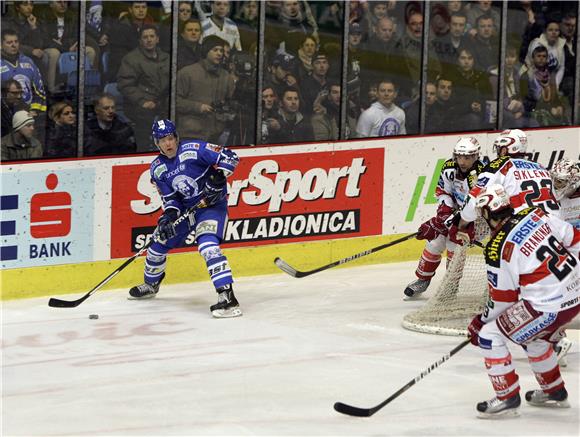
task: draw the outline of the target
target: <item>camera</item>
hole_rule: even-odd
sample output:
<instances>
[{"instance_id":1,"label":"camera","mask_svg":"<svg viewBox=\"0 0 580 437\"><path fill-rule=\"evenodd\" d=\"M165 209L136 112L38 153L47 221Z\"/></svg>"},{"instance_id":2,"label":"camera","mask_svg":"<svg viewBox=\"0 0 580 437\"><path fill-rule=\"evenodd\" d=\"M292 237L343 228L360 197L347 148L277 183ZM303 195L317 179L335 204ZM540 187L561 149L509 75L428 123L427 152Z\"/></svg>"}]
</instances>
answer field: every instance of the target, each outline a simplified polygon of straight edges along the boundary
<instances>
[{"instance_id":1,"label":"camera","mask_svg":"<svg viewBox=\"0 0 580 437\"><path fill-rule=\"evenodd\" d=\"M235 101L230 101L228 102L222 101L213 104L214 112L217 120L225 122L233 121L238 114L240 107L239 103Z\"/></svg>"},{"instance_id":2,"label":"camera","mask_svg":"<svg viewBox=\"0 0 580 437\"><path fill-rule=\"evenodd\" d=\"M236 75L240 78L250 79L254 77L255 71L255 60L253 56L247 53L237 52L233 54L232 60L234 67L234 71Z\"/></svg>"}]
</instances>

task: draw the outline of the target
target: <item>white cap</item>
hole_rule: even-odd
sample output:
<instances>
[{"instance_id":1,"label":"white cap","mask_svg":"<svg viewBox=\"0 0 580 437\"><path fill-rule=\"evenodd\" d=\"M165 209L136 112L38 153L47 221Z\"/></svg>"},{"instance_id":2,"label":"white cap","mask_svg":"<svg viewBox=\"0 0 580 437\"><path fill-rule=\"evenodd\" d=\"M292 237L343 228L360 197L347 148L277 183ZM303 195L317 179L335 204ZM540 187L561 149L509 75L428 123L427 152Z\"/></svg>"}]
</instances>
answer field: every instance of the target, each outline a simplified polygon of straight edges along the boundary
<instances>
[{"instance_id":1,"label":"white cap","mask_svg":"<svg viewBox=\"0 0 580 437\"><path fill-rule=\"evenodd\" d=\"M13 116L12 121L12 125L13 129L15 132L19 130L27 124L31 122L34 122L34 118L26 111L22 110L21 111L17 111Z\"/></svg>"}]
</instances>

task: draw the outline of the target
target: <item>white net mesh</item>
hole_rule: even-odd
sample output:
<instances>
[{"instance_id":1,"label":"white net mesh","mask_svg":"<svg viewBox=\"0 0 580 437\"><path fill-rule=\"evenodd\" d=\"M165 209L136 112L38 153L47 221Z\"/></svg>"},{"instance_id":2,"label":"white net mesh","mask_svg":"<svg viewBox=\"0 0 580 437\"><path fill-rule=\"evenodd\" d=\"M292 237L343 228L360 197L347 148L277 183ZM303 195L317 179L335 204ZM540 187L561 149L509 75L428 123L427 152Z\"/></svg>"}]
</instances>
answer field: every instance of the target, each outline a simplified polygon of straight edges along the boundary
<instances>
[{"instance_id":1,"label":"white net mesh","mask_svg":"<svg viewBox=\"0 0 580 437\"><path fill-rule=\"evenodd\" d=\"M425 304L422 308L405 316L402 323L404 328L415 331L443 335L467 335L467 327L474 316L482 311L487 300L488 293L486 267L482 248L475 246L458 246L444 277L436 292ZM488 236L490 227L481 219L476 222L476 241L483 242Z\"/></svg>"}]
</instances>

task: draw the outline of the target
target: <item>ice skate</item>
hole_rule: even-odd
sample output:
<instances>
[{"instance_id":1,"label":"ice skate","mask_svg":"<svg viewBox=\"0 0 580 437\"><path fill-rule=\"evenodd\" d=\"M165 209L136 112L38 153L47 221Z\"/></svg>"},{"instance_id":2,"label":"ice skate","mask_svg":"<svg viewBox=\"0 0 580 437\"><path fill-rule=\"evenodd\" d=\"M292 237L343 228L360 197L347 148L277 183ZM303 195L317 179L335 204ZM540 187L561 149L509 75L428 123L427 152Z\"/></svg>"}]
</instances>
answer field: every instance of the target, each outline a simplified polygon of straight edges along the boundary
<instances>
[{"instance_id":1,"label":"ice skate","mask_svg":"<svg viewBox=\"0 0 580 437\"><path fill-rule=\"evenodd\" d=\"M129 295L128 299L131 300L152 299L151 298L155 297L159 290L161 282L165 276L165 272L161 277L159 281L151 284L146 282L140 285L132 287L129 292L130 297Z\"/></svg>"},{"instance_id":2,"label":"ice skate","mask_svg":"<svg viewBox=\"0 0 580 437\"><path fill-rule=\"evenodd\" d=\"M239 307L239 304L233 292L233 288L229 285L220 288L218 295L218 302L210 307L211 312L213 317L218 318L227 318L238 317L242 315L242 311Z\"/></svg>"},{"instance_id":3,"label":"ice skate","mask_svg":"<svg viewBox=\"0 0 580 437\"><path fill-rule=\"evenodd\" d=\"M566 356L572 346L573 342L564 336L554 347L554 349L557 355L558 359L558 363L560 367L567 367L567 361Z\"/></svg>"},{"instance_id":4,"label":"ice skate","mask_svg":"<svg viewBox=\"0 0 580 437\"><path fill-rule=\"evenodd\" d=\"M406 298L404 299L410 299L424 292L428 287L430 283L430 280L417 279L409 284L404 291Z\"/></svg>"},{"instance_id":5,"label":"ice skate","mask_svg":"<svg viewBox=\"0 0 580 437\"><path fill-rule=\"evenodd\" d=\"M525 397L526 401L531 405L540 407L559 408L569 408L570 404L567 399L568 398L568 394L565 388L562 388L554 393L548 394L541 390L534 390L526 392Z\"/></svg>"},{"instance_id":6,"label":"ice skate","mask_svg":"<svg viewBox=\"0 0 580 437\"><path fill-rule=\"evenodd\" d=\"M482 419L491 419L511 417L515 417L519 415L518 409L521 403L521 399L519 393L505 400L499 400L496 396L490 400L478 403L476 408L479 413L478 417Z\"/></svg>"}]
</instances>

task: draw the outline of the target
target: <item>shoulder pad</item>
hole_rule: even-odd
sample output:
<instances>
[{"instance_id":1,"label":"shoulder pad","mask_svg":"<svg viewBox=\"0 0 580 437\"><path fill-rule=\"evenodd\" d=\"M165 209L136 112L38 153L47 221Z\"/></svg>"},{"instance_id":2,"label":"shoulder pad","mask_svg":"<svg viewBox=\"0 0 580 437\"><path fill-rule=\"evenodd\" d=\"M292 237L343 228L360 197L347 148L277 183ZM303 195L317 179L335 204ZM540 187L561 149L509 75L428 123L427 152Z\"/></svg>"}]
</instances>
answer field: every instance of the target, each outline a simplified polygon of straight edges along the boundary
<instances>
[{"instance_id":1,"label":"shoulder pad","mask_svg":"<svg viewBox=\"0 0 580 437\"><path fill-rule=\"evenodd\" d=\"M207 142L209 143L206 143L205 148L212 151L216 153L221 153L223 149L223 147L212 143Z\"/></svg>"},{"instance_id":2,"label":"shoulder pad","mask_svg":"<svg viewBox=\"0 0 580 437\"><path fill-rule=\"evenodd\" d=\"M490 173L495 173L500 170L503 165L508 161L509 161L511 157L506 155L498 158L492 161L486 166L484 170Z\"/></svg>"},{"instance_id":3,"label":"shoulder pad","mask_svg":"<svg viewBox=\"0 0 580 437\"><path fill-rule=\"evenodd\" d=\"M456 165L455 161L453 159L449 159L447 160L446 160L442 167L442 170L453 168L454 169Z\"/></svg>"},{"instance_id":4,"label":"shoulder pad","mask_svg":"<svg viewBox=\"0 0 580 437\"><path fill-rule=\"evenodd\" d=\"M162 163L160 159L158 157L151 165L151 172L154 179L160 179L163 174L168 171L166 164Z\"/></svg>"}]
</instances>

